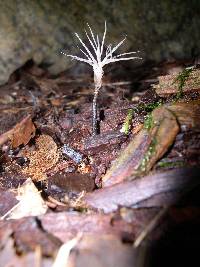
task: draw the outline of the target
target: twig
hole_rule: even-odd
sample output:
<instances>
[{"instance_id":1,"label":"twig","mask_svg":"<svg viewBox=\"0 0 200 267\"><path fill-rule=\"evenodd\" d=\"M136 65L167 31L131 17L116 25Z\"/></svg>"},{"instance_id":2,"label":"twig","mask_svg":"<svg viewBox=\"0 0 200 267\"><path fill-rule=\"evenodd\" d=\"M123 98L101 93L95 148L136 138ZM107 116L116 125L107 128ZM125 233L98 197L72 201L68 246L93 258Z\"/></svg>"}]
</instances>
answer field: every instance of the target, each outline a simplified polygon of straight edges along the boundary
<instances>
[{"instance_id":1,"label":"twig","mask_svg":"<svg viewBox=\"0 0 200 267\"><path fill-rule=\"evenodd\" d=\"M165 207L163 207L158 213L150 222L142 231L136 239L133 245L135 249L136 248L137 248L150 233L155 227L156 226L158 222L164 214L165 214L169 207L167 206Z\"/></svg>"},{"instance_id":2,"label":"twig","mask_svg":"<svg viewBox=\"0 0 200 267\"><path fill-rule=\"evenodd\" d=\"M125 85L129 85L133 82L129 81L122 81L118 82L114 82L108 83L103 83L103 86L109 86L107 87L118 86Z\"/></svg>"},{"instance_id":3,"label":"twig","mask_svg":"<svg viewBox=\"0 0 200 267\"><path fill-rule=\"evenodd\" d=\"M34 267L41 267L42 254L41 247L39 244L37 247L36 245L35 252L35 262Z\"/></svg>"},{"instance_id":4,"label":"twig","mask_svg":"<svg viewBox=\"0 0 200 267\"><path fill-rule=\"evenodd\" d=\"M76 237L63 244L60 248L57 255L52 267L68 267L69 265L69 256L71 251L78 243L81 240L82 236L82 232L78 233Z\"/></svg>"}]
</instances>

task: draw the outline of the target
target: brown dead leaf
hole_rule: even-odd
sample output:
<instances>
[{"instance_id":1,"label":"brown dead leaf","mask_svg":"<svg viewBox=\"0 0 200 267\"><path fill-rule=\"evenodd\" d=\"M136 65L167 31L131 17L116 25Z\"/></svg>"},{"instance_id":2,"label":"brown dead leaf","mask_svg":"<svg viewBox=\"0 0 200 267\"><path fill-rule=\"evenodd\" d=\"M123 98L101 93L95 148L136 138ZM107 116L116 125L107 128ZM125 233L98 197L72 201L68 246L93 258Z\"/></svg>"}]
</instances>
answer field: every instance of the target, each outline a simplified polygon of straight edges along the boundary
<instances>
[{"instance_id":1,"label":"brown dead leaf","mask_svg":"<svg viewBox=\"0 0 200 267\"><path fill-rule=\"evenodd\" d=\"M12 129L4 133L0 136L0 146L9 140L11 140L12 147L15 148L22 144L25 145L29 142L32 137L34 137L35 133L35 127L33 123L30 115L28 115L20 122L15 125Z\"/></svg>"},{"instance_id":2,"label":"brown dead leaf","mask_svg":"<svg viewBox=\"0 0 200 267\"><path fill-rule=\"evenodd\" d=\"M47 213L39 217L44 231L49 233L61 240L64 243L68 241L77 236L78 233L89 234L96 234L100 236L106 234L111 234L120 238L126 240L132 241L134 237L133 232L133 225L128 223L123 220L114 218L113 214L109 214L95 213L88 214L72 211L74 212L64 212L54 213L56 212ZM107 204L109 207L108 195L107 198Z\"/></svg>"},{"instance_id":3,"label":"brown dead leaf","mask_svg":"<svg viewBox=\"0 0 200 267\"><path fill-rule=\"evenodd\" d=\"M174 113L177 118L179 123L181 126L184 125L189 129L196 128L196 129L200 128L200 100L194 100L194 101L175 103L172 104L167 107L167 108Z\"/></svg>"},{"instance_id":4,"label":"brown dead leaf","mask_svg":"<svg viewBox=\"0 0 200 267\"><path fill-rule=\"evenodd\" d=\"M20 254L16 253L16 246L14 238L11 236L12 232L12 229L8 229L10 230L10 234L8 235L4 245L2 247L1 245L0 255L0 259L1 259L0 263L0 267L9 267L13 266L18 267L28 267L37 266L48 267L52 266L53 261L50 257L48 258L42 258L42 254L39 254L39 248L41 251L41 247L39 243L38 246L35 246L35 251L30 251L27 253L22 253ZM32 239L33 241L33 235L32 237L31 235ZM6 231L7 235L8 231ZM27 231L26 234L27 236ZM29 234L30 236L30 231ZM40 237L41 238L44 236Z\"/></svg>"},{"instance_id":5,"label":"brown dead leaf","mask_svg":"<svg viewBox=\"0 0 200 267\"><path fill-rule=\"evenodd\" d=\"M33 123L30 115L29 115L25 118L19 123L14 127L12 135L10 137L12 145L12 147L16 148L17 147L22 144L25 145L27 144L32 137L34 137L35 133L35 127Z\"/></svg>"}]
</instances>

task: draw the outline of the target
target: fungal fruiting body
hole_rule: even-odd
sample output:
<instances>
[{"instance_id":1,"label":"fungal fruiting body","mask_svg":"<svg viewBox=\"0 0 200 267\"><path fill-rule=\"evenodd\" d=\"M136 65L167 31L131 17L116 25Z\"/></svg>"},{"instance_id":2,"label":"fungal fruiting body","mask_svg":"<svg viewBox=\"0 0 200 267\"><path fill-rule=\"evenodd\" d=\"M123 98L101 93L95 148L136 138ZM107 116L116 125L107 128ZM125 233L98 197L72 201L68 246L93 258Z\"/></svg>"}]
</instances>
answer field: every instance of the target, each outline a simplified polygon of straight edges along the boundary
<instances>
[{"instance_id":1,"label":"fungal fruiting body","mask_svg":"<svg viewBox=\"0 0 200 267\"><path fill-rule=\"evenodd\" d=\"M89 34L85 29L85 33L91 47L89 49L77 33L75 35L81 43L82 48L79 48L84 57L80 57L73 55L69 55L63 52L61 53L65 55L74 59L78 61L84 62L92 66L94 74L94 82L95 88L94 93L93 104L92 113L93 111L92 120L92 135L97 135L97 97L100 89L102 85L102 80L104 72L103 71L103 67L108 64L116 62L121 61L136 59L142 59L139 57L131 56L139 51L133 52L124 53L117 55L113 55L118 48L123 44L126 39L125 38L112 48L112 44L108 45L106 51L105 51L104 47L106 34L107 30L106 21L105 23L105 28L101 42L98 35L95 36L89 24L87 24L89 32Z\"/></svg>"}]
</instances>

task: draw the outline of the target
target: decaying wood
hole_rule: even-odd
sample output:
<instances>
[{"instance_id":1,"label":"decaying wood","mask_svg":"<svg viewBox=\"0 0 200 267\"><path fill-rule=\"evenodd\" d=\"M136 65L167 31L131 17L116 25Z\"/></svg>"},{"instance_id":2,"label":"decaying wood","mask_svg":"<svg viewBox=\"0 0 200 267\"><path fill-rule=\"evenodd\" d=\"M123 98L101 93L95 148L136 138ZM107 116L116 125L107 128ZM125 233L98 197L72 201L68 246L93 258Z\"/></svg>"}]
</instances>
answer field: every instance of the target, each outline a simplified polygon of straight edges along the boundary
<instances>
[{"instance_id":1,"label":"decaying wood","mask_svg":"<svg viewBox=\"0 0 200 267\"><path fill-rule=\"evenodd\" d=\"M157 94L160 96L167 96L171 94L175 94L179 93L180 88L179 87L180 85L178 80L177 79L177 74L171 74L173 75L158 76L159 84L154 86L155 89ZM182 92L186 92L200 91L200 70L198 69L192 71L189 76L186 80L183 86L183 88L181 88Z\"/></svg>"},{"instance_id":2,"label":"decaying wood","mask_svg":"<svg viewBox=\"0 0 200 267\"><path fill-rule=\"evenodd\" d=\"M102 210L106 213L112 212L117 210L119 206L130 207L154 196L163 192L174 192L173 199L173 203L177 202L184 192L186 192L191 189L200 184L199 175L199 168L182 168L164 172L158 173L150 175L130 181L125 182L114 185L110 187L101 189L92 193L87 193L83 199L87 205L96 209ZM170 204L172 204L172 200L170 198ZM161 205L157 202L157 206ZM167 205L167 203L164 204Z\"/></svg>"},{"instance_id":3,"label":"decaying wood","mask_svg":"<svg viewBox=\"0 0 200 267\"><path fill-rule=\"evenodd\" d=\"M130 143L125 150L122 151L119 157L115 162L111 168L102 179L103 187L110 186L125 180L131 176L133 178L137 176L148 172L152 167L157 160L161 158L166 151L173 142L179 130L178 124L174 115L163 106L163 107L155 109L152 113L152 120L150 129L145 129L145 125L143 128L133 139Z\"/></svg>"},{"instance_id":4,"label":"decaying wood","mask_svg":"<svg viewBox=\"0 0 200 267\"><path fill-rule=\"evenodd\" d=\"M119 157L114 163L111 167L111 168L102 179L102 183L103 187L109 186L120 182L126 179L132 175L139 166L142 159L147 150L147 149L150 145L152 140L147 130L144 129L139 132L130 143L127 148L123 151L121 152Z\"/></svg>"}]
</instances>

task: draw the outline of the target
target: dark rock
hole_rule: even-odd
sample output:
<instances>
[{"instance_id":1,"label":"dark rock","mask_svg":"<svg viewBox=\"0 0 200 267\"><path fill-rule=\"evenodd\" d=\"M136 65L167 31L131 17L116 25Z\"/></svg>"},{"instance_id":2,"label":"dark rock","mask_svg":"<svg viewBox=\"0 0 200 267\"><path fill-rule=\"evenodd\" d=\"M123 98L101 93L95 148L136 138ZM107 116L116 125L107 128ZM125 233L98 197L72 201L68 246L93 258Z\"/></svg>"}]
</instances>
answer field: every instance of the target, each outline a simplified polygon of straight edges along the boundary
<instances>
[{"instance_id":1,"label":"dark rock","mask_svg":"<svg viewBox=\"0 0 200 267\"><path fill-rule=\"evenodd\" d=\"M125 3L120 2L100 1L94 1L91 6L91 2L61 0L57 1L10 1L0 2L0 22L1 28L0 33L1 37L0 48L0 83L6 82L10 74L19 67L32 58L37 63L44 63L52 73L57 73L72 65L70 60L60 54L61 49L70 53L77 53L75 39L73 32L83 32L87 22L91 25L95 32L102 33L105 19L108 21L108 33L106 44L119 42L126 34L128 36L127 43L127 48L122 51L133 50L140 50L145 52L141 55L145 59L150 59L159 60L171 58L190 58L194 55L198 55L200 48L199 43L200 35L199 31L200 25L199 13L200 3L197 1L182 1L178 0L172 3L171 1L146 1L130 0ZM189 33L192 32L192 39Z\"/></svg>"}]
</instances>

